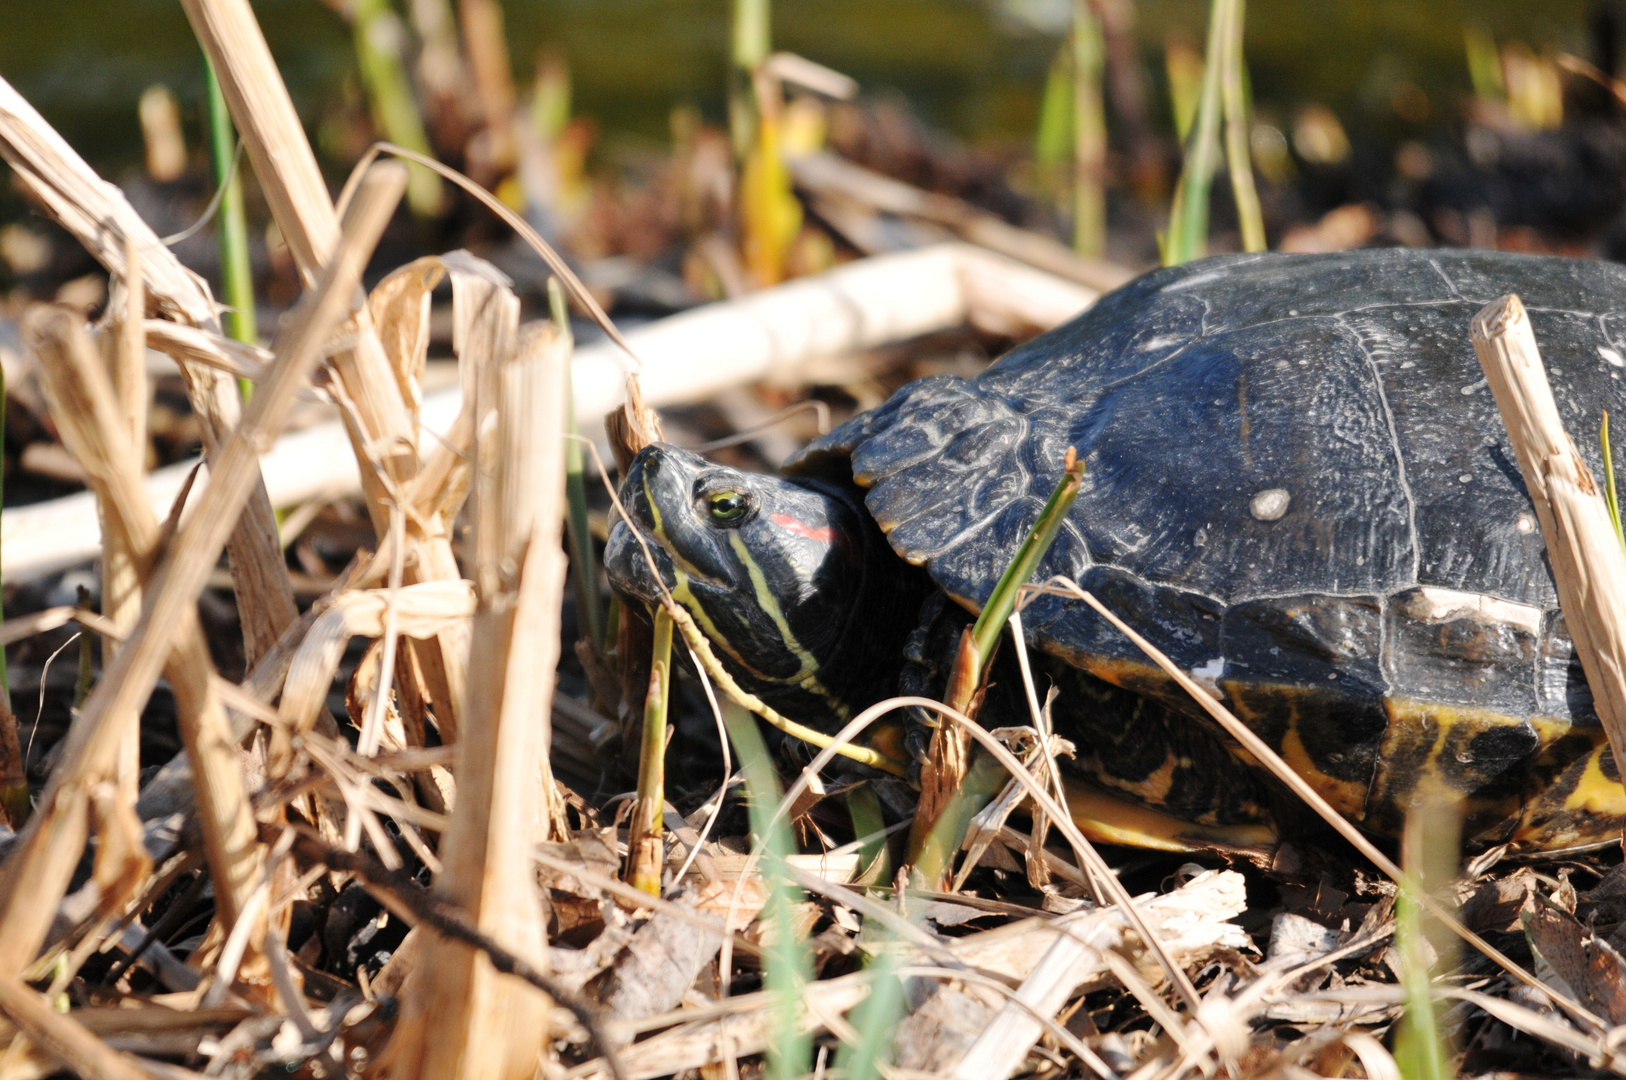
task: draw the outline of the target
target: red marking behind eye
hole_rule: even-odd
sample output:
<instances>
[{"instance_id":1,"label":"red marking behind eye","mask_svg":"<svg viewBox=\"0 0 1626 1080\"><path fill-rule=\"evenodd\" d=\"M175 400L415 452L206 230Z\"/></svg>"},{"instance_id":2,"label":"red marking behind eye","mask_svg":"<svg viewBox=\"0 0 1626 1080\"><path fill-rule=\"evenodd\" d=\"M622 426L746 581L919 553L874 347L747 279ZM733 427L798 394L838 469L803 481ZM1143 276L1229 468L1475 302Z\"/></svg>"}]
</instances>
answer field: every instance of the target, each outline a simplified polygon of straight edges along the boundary
<instances>
[{"instance_id":1,"label":"red marking behind eye","mask_svg":"<svg viewBox=\"0 0 1626 1080\"><path fill-rule=\"evenodd\" d=\"M817 541L825 543L832 543L836 541L835 531L829 527L814 528L799 520L787 514L781 512L771 514L770 520L775 524L795 534Z\"/></svg>"}]
</instances>

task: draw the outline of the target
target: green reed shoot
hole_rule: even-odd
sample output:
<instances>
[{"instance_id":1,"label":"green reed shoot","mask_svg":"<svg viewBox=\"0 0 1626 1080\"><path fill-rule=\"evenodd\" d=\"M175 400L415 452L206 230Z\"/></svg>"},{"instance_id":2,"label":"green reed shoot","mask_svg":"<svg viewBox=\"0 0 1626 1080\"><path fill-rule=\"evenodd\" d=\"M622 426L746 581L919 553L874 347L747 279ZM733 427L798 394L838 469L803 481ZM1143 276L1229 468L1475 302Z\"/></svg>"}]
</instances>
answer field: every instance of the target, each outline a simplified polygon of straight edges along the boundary
<instances>
[{"instance_id":1,"label":"green reed shoot","mask_svg":"<svg viewBox=\"0 0 1626 1080\"><path fill-rule=\"evenodd\" d=\"M859 878L867 882L884 882L891 879L891 869L887 839L882 833L886 827L879 799L873 787L867 782L848 789L845 799L856 838L873 837L859 847Z\"/></svg>"},{"instance_id":2,"label":"green reed shoot","mask_svg":"<svg viewBox=\"0 0 1626 1080\"><path fill-rule=\"evenodd\" d=\"M567 523L576 599L582 635L602 656L612 645L598 586L597 562L588 517L585 456L576 416L570 366L567 362L564 381L567 441L566 446ZM569 318L562 286L558 279L549 277L548 292L552 319L568 342L571 338Z\"/></svg>"},{"instance_id":3,"label":"green reed shoot","mask_svg":"<svg viewBox=\"0 0 1626 1080\"><path fill-rule=\"evenodd\" d=\"M960 713L969 712L1017 600L1020 588L1030 582L1051 546L1082 486L1083 468L1073 447L1068 447L1062 475L1030 531L996 585L969 634L962 639L961 654L956 658L944 702ZM1007 780L1003 769L979 754L934 822L917 817L911 833L915 869L929 887L935 887L961 844L972 817L995 796Z\"/></svg>"},{"instance_id":4,"label":"green reed shoot","mask_svg":"<svg viewBox=\"0 0 1626 1080\"><path fill-rule=\"evenodd\" d=\"M1606 483L1605 490L1606 503L1613 526L1624 550L1626 550L1626 529L1623 529L1609 432L1609 413L1604 409L1602 416L1600 438Z\"/></svg>"},{"instance_id":5,"label":"green reed shoot","mask_svg":"<svg viewBox=\"0 0 1626 1080\"><path fill-rule=\"evenodd\" d=\"M664 796L664 761L671 678L671 656L673 621L664 607L656 607L654 617L653 648L648 688L644 705L644 721L640 756L637 795L629 826L627 880L634 887L656 896L661 894L662 847Z\"/></svg>"},{"instance_id":6,"label":"green reed shoot","mask_svg":"<svg viewBox=\"0 0 1626 1080\"><path fill-rule=\"evenodd\" d=\"M1084 469L1073 448L1068 447L1062 477L1052 492L1031 530L997 584L974 625L971 635L979 664L979 682L993 656L995 644L1014 610L1020 588L1029 583L1051 546L1081 488Z\"/></svg>"},{"instance_id":7,"label":"green reed shoot","mask_svg":"<svg viewBox=\"0 0 1626 1080\"><path fill-rule=\"evenodd\" d=\"M1476 99L1488 103L1504 103L1507 97L1501 58L1493 37L1482 28L1470 26L1464 28L1464 42L1467 66Z\"/></svg>"},{"instance_id":8,"label":"green reed shoot","mask_svg":"<svg viewBox=\"0 0 1626 1080\"><path fill-rule=\"evenodd\" d=\"M903 985L896 972L898 962L892 951L884 947L866 966L872 977L869 996L853 1011L852 1022L859 1036L855 1045L841 1045L836 1056L836 1071L845 1071L846 1080L875 1080L880 1074L880 1067L887 1062L897 1023L905 1012Z\"/></svg>"},{"instance_id":9,"label":"green reed shoot","mask_svg":"<svg viewBox=\"0 0 1626 1080\"><path fill-rule=\"evenodd\" d=\"M1073 68L1074 204L1074 247L1081 255L1099 255L1106 247L1106 206L1104 184L1106 160L1106 133L1102 86L1105 60L1105 49L1101 25L1089 0L1074 0L1074 17L1072 33Z\"/></svg>"},{"instance_id":10,"label":"green reed shoot","mask_svg":"<svg viewBox=\"0 0 1626 1080\"><path fill-rule=\"evenodd\" d=\"M433 155L402 53L402 44L408 40L407 32L388 0L355 0L351 13L354 48L375 124L389 141L428 156ZM421 218L435 217L443 206L444 190L440 177L422 165L410 164L406 199L413 214Z\"/></svg>"},{"instance_id":11,"label":"green reed shoot","mask_svg":"<svg viewBox=\"0 0 1626 1080\"><path fill-rule=\"evenodd\" d=\"M1073 129L1072 48L1069 42L1059 49L1048 70L1035 133L1034 156L1037 183L1044 194L1060 207L1064 207L1066 188L1065 179L1073 149Z\"/></svg>"},{"instance_id":12,"label":"green reed shoot","mask_svg":"<svg viewBox=\"0 0 1626 1080\"><path fill-rule=\"evenodd\" d=\"M1243 33L1245 0L1230 0L1221 75L1225 129L1225 150L1234 202L1237 210L1243 250L1249 252L1265 251L1266 242L1261 209L1252 171Z\"/></svg>"},{"instance_id":13,"label":"green reed shoot","mask_svg":"<svg viewBox=\"0 0 1626 1080\"><path fill-rule=\"evenodd\" d=\"M1206 255L1210 190L1221 152L1220 130L1222 115L1226 122L1226 151L1231 163L1230 175L1246 250L1264 250L1264 235L1249 157L1243 54L1243 0L1212 0L1201 93L1194 124L1186 141L1182 173L1174 195L1169 229L1163 240L1163 263L1171 267Z\"/></svg>"},{"instance_id":14,"label":"green reed shoot","mask_svg":"<svg viewBox=\"0 0 1626 1080\"><path fill-rule=\"evenodd\" d=\"M213 64L205 57L210 152L215 183L221 191L217 233L220 252L223 300L229 309L224 316L224 328L232 339L254 345L258 338L254 288L240 172L234 167L238 159L236 134ZM245 400L251 391L251 384L241 379L239 385Z\"/></svg>"},{"instance_id":15,"label":"green reed shoot","mask_svg":"<svg viewBox=\"0 0 1626 1080\"><path fill-rule=\"evenodd\" d=\"M771 927L771 939L762 957L765 989L773 996L768 1032L766 1080L793 1080L805 1073L810 1058L810 1039L801 1028L799 1002L804 987L813 975L807 946L793 933L793 908L803 897L784 872L787 857L794 849L788 821L773 822L773 812L782 793L772 762L753 715L732 704L724 706L724 723L745 777L752 827L763 847L762 875L769 894L763 913Z\"/></svg>"},{"instance_id":16,"label":"green reed shoot","mask_svg":"<svg viewBox=\"0 0 1626 1080\"><path fill-rule=\"evenodd\" d=\"M736 162L742 165L748 158L755 142L758 117L754 80L756 71L768 57L771 46L771 0L733 0L729 94L729 111L730 131Z\"/></svg>"}]
</instances>

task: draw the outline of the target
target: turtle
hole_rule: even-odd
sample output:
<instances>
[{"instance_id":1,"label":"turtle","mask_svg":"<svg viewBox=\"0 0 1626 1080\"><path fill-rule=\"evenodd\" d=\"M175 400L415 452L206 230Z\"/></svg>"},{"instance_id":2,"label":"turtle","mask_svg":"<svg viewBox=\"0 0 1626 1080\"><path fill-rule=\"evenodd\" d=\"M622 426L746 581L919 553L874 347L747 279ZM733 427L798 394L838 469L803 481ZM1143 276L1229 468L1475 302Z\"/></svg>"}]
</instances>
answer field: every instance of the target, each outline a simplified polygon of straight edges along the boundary
<instances>
[{"instance_id":1,"label":"turtle","mask_svg":"<svg viewBox=\"0 0 1626 1080\"><path fill-rule=\"evenodd\" d=\"M660 442L635 456L620 488L627 518L613 526L604 557L613 588L636 602L655 603L662 583L692 615L737 680L785 715L825 730L898 691L941 692L944 646L986 601L1061 475L1069 446L1083 465L1082 489L1035 577L1068 576L1092 592L1247 723L1338 810L1373 835L1394 836L1421 795L1459 801L1472 842L1551 852L1620 840L1626 796L1565 625L1536 516L1468 336L1472 315L1507 292L1521 295L1547 362L1558 408L1571 433L1596 432L1602 411L1626 408L1626 268L1598 261L1474 250L1366 249L1340 253L1223 255L1148 273L1102 297L1073 320L1014 348L976 376L928 375L805 447L776 476L739 471ZM1270 779L1136 646L1082 602L1045 596L1023 612L1024 642L1057 692L1053 724L1077 749L1065 768L1092 792L1189 828L1186 837L1279 835L1288 812ZM982 722L1023 724L1026 698L990 694ZM930 734L917 718L906 741L918 758ZM1582 454L1595 473L1604 463L1586 438Z\"/></svg>"}]
</instances>

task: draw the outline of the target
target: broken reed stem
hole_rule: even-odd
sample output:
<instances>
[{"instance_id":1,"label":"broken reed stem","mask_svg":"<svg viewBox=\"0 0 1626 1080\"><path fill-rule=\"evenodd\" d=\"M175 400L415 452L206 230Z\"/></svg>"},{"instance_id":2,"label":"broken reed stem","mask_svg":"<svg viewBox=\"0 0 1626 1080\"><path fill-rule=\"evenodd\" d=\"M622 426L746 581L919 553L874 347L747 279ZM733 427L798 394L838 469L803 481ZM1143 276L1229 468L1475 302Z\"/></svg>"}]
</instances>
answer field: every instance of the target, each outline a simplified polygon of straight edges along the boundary
<instances>
[{"instance_id":1,"label":"broken reed stem","mask_svg":"<svg viewBox=\"0 0 1626 1080\"><path fill-rule=\"evenodd\" d=\"M308 288L316 279L317 271L328 259L339 237L339 228L327 188L291 100L247 0L181 0L192 27L218 77L219 84L271 212Z\"/></svg>"},{"instance_id":2,"label":"broken reed stem","mask_svg":"<svg viewBox=\"0 0 1626 1080\"><path fill-rule=\"evenodd\" d=\"M637 795L629 824L629 846L626 878L629 884L653 895L660 895L663 858L664 760L671 675L672 620L664 607L657 607L654 614L653 647L648 689L644 704L642 737Z\"/></svg>"},{"instance_id":3,"label":"broken reed stem","mask_svg":"<svg viewBox=\"0 0 1626 1080\"><path fill-rule=\"evenodd\" d=\"M139 486L146 459L146 421L148 394L145 364L146 341L145 326L146 295L141 273L142 253L133 239L126 238L125 308L114 342L109 396L116 407L116 413L103 419L118 425L105 433L110 450L129 466L120 472L125 482ZM106 520L107 509L103 509L102 610L126 637L140 617L142 575L150 568L151 550L136 550L136 524ZM120 752L118 779L127 801L134 803L139 785L140 725L130 725ZM102 642L104 663L116 657L120 645L116 640ZM151 541L157 540L156 518L149 508L147 517L152 519ZM120 454L119 434L128 434L128 441ZM138 495L129 501L138 506L142 500ZM88 649L88 637L82 643Z\"/></svg>"},{"instance_id":4,"label":"broken reed stem","mask_svg":"<svg viewBox=\"0 0 1626 1080\"><path fill-rule=\"evenodd\" d=\"M252 345L258 342L257 315L240 172L234 167L237 156L236 132L212 62L205 56L210 152L215 183L221 190L218 223L218 243L220 251L223 300L228 307L223 319L226 331L233 340ZM241 379L238 387L245 398L252 392L252 383Z\"/></svg>"},{"instance_id":5,"label":"broken reed stem","mask_svg":"<svg viewBox=\"0 0 1626 1080\"><path fill-rule=\"evenodd\" d=\"M1062 476L971 628L963 633L944 701L955 711L973 716L975 699L1022 587L1029 582L1046 555L1081 488L1083 471L1074 447L1067 447ZM936 888L946 873L971 818L995 792L965 785L970 765L968 735L955 725L939 725L933 732L921 778L921 794L910 836L911 860L929 888Z\"/></svg>"},{"instance_id":6,"label":"broken reed stem","mask_svg":"<svg viewBox=\"0 0 1626 1080\"><path fill-rule=\"evenodd\" d=\"M258 478L258 453L274 439L297 395L306 384L338 322L356 301L361 273L407 182L403 167L374 169L347 222L345 237L318 286L296 314L288 340L266 381L259 386L241 424L216 455L211 478L192 517L182 525L160 569L152 577L142 618L123 651L108 670L64 739L64 751L35 815L0 869L0 973L20 971L36 954L83 850L88 830L88 792L95 782L111 772L122 718L138 711L150 694L179 629L184 627ZM217 890L226 891L231 882L217 882Z\"/></svg>"},{"instance_id":7,"label":"broken reed stem","mask_svg":"<svg viewBox=\"0 0 1626 1080\"><path fill-rule=\"evenodd\" d=\"M1626 557L1592 475L1564 429L1546 375L1529 317L1518 297L1510 293L1482 309L1472 321L1471 338L1502 417L1539 520L1566 623L1594 697L1595 706L1617 762L1626 762Z\"/></svg>"},{"instance_id":8,"label":"broken reed stem","mask_svg":"<svg viewBox=\"0 0 1626 1080\"><path fill-rule=\"evenodd\" d=\"M560 600L564 585L564 444L563 373L570 360L570 341L548 322L502 338L508 353L485 356L473 373L478 416L496 407L496 431L475 441L473 574L479 596L473 626L468 702L457 746L457 798L441 850L444 867L435 884L442 896L462 908L474 926L542 969L546 966L543 916L529 857L536 844L552 838L554 783L548 760L555 671L560 655ZM530 986L498 973L485 955L456 942L436 940L432 956L406 988L408 1018L401 1028L401 1077L531 1077L548 1039L549 1001Z\"/></svg>"},{"instance_id":9,"label":"broken reed stem","mask_svg":"<svg viewBox=\"0 0 1626 1080\"><path fill-rule=\"evenodd\" d=\"M0 151L24 185L83 246L116 277L128 281L127 240L142 251L141 268L149 308L190 327L210 329L218 325L216 305L202 280L184 268L128 203L119 189L103 181L13 88L0 79ZM247 657L252 664L297 615L269 499L260 482L232 538L230 552ZM183 366L189 400L201 421L205 451L212 458L225 436L237 426L240 413L235 390L209 372Z\"/></svg>"},{"instance_id":10,"label":"broken reed stem","mask_svg":"<svg viewBox=\"0 0 1626 1080\"><path fill-rule=\"evenodd\" d=\"M184 0L183 6L203 48L216 67L224 93L269 206L306 283L312 282L330 257L337 231L336 214L310 145L247 0ZM330 363L350 407L345 413L346 429L360 468L363 489L374 530L381 539L389 528L388 509L419 469L416 423L366 307L355 315L355 345L332 356ZM436 642L413 647L448 729L457 726L456 711L465 697L466 637L450 632ZM408 560L407 583L461 578L447 535L413 535L414 557Z\"/></svg>"}]
</instances>

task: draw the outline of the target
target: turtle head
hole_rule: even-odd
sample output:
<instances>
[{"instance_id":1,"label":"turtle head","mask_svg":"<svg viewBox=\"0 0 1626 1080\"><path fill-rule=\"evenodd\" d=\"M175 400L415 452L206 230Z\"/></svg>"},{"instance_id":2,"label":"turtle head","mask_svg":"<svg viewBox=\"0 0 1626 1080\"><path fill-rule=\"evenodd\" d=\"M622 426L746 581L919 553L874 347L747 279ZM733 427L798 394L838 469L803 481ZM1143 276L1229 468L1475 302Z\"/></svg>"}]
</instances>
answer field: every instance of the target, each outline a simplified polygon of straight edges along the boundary
<instances>
[{"instance_id":1,"label":"turtle head","mask_svg":"<svg viewBox=\"0 0 1626 1080\"><path fill-rule=\"evenodd\" d=\"M623 482L620 495L631 523L617 522L611 531L604 559L611 584L618 592L653 606L665 591L687 609L741 685L791 715L843 717L875 696L852 684L856 678L873 680L868 665L844 662L867 634L863 612L867 583L886 576L872 572L871 558L895 560L864 512L857 492L814 480L794 480L739 471L665 444L653 444L636 455Z\"/></svg>"}]
</instances>

